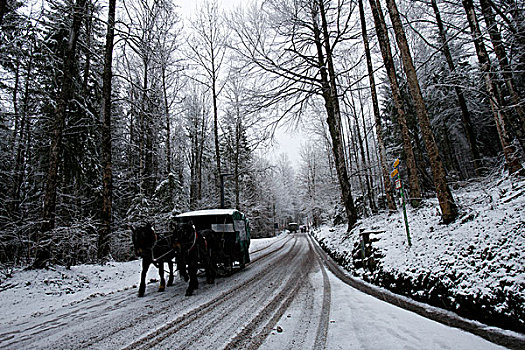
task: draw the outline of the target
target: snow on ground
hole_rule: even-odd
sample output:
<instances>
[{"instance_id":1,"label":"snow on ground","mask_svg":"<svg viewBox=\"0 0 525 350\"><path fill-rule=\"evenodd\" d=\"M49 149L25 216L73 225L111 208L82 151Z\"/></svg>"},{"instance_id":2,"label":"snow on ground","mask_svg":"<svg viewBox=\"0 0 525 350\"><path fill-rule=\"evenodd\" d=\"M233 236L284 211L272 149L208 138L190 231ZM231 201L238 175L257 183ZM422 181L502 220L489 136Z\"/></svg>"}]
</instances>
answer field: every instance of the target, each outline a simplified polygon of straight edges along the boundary
<instances>
[{"instance_id":1,"label":"snow on ground","mask_svg":"<svg viewBox=\"0 0 525 350\"><path fill-rule=\"evenodd\" d=\"M456 308L461 308L455 299L462 300L464 296L473 296L474 300L503 301L495 307L505 313L512 309L524 315L525 285L525 180L507 177L464 185L454 190L454 195L461 212L460 217L453 224L441 225L437 199L426 200L422 208L415 210L408 207L408 217L412 246L408 246L403 217L401 208L394 214L385 213L361 220L356 228L350 234L346 233L346 226L322 227L313 234L321 241L325 248L346 260L346 267L352 270L351 255L356 243L359 239L359 230L372 231L384 230L385 232L370 236L380 238L371 245L383 256L378 263L382 271L393 276L399 276L414 281L431 278L438 281L451 292L448 303ZM429 291L417 288L411 292L422 296ZM362 268L353 273L361 276L366 274ZM519 305L507 305L514 302Z\"/></svg>"},{"instance_id":2,"label":"snow on ground","mask_svg":"<svg viewBox=\"0 0 525 350\"><path fill-rule=\"evenodd\" d=\"M11 277L0 281L0 323L8 323L20 317L32 315L36 316L44 312L53 310L97 296L101 296L132 288L136 289L140 281L141 260L126 262L111 262L104 265L86 265L72 266L69 270L62 266L55 266L49 269L39 270L25 270L20 268L10 272ZM250 252L260 249L270 244L275 238L268 239L251 239ZM151 265L146 280L157 284L159 279L158 270Z\"/></svg>"},{"instance_id":3,"label":"snow on ground","mask_svg":"<svg viewBox=\"0 0 525 350\"><path fill-rule=\"evenodd\" d=\"M328 272L332 286L332 304L338 306L331 309L330 318L330 325L326 349L336 350L385 349L393 350L398 349L452 349L456 350L463 349L504 349L504 347L492 343L484 339L456 328L453 328L425 318L417 314L400 308L361 292L345 284L330 272Z\"/></svg>"}]
</instances>

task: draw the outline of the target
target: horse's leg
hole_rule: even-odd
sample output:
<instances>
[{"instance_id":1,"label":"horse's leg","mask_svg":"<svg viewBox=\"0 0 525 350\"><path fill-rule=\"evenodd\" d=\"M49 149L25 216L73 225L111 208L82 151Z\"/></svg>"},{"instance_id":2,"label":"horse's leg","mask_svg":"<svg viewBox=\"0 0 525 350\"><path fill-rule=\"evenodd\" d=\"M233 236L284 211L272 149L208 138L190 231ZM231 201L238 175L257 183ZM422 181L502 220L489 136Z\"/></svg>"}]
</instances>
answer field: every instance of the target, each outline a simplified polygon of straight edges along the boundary
<instances>
[{"instance_id":1,"label":"horse's leg","mask_svg":"<svg viewBox=\"0 0 525 350\"><path fill-rule=\"evenodd\" d=\"M158 263L159 265L158 267L160 279L160 283L158 291L162 293L165 289L166 284L165 280L164 271L164 263L159 261Z\"/></svg>"},{"instance_id":2,"label":"horse's leg","mask_svg":"<svg viewBox=\"0 0 525 350\"><path fill-rule=\"evenodd\" d=\"M180 277L183 278L185 282L188 282L189 278L186 265L186 260L184 256L185 255L184 253L180 253L176 258L177 268L178 268Z\"/></svg>"},{"instance_id":3,"label":"horse's leg","mask_svg":"<svg viewBox=\"0 0 525 350\"><path fill-rule=\"evenodd\" d=\"M188 263L189 281L189 285L186 291L186 296L190 296L193 295L193 291L198 288L198 281L197 277L198 261L197 257L194 253L192 256L189 256Z\"/></svg>"},{"instance_id":4,"label":"horse's leg","mask_svg":"<svg viewBox=\"0 0 525 350\"><path fill-rule=\"evenodd\" d=\"M143 297L144 295L146 286L145 281L148 269L151 262L149 259L143 258L142 261L142 266L141 277L138 295L139 297Z\"/></svg>"},{"instance_id":5,"label":"horse's leg","mask_svg":"<svg viewBox=\"0 0 525 350\"><path fill-rule=\"evenodd\" d=\"M216 255L215 251L212 247L208 247L208 251L206 253L207 258L206 265L206 269L207 283L209 284L213 284L215 280L216 274L216 262L215 255Z\"/></svg>"},{"instance_id":6,"label":"horse's leg","mask_svg":"<svg viewBox=\"0 0 525 350\"><path fill-rule=\"evenodd\" d=\"M171 259L167 261L169 269L169 280L168 278L167 286L172 286L173 284L174 277L173 268L173 262Z\"/></svg>"}]
</instances>

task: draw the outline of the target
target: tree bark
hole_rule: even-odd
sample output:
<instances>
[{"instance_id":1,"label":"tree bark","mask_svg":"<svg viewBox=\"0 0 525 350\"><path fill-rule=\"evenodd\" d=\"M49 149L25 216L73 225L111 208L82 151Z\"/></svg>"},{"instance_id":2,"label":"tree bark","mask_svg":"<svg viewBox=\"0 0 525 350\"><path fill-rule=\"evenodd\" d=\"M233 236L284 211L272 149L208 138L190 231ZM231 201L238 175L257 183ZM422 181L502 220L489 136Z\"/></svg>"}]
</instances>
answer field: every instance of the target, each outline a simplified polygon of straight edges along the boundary
<instances>
[{"instance_id":1,"label":"tree bark","mask_svg":"<svg viewBox=\"0 0 525 350\"><path fill-rule=\"evenodd\" d=\"M446 173L441 160L431 127L426 107L423 98L405 34L397 7L394 0L386 0L397 43L402 57L403 65L407 78L409 89L415 105L416 113L422 133L432 170L437 197L441 208L443 223L449 223L454 221L458 213L457 207L452 196L450 189L446 181Z\"/></svg>"},{"instance_id":2,"label":"tree bark","mask_svg":"<svg viewBox=\"0 0 525 350\"><path fill-rule=\"evenodd\" d=\"M381 119L375 81L372 60L369 45L363 2L363 0L358 0L359 6L362 34L366 57L369 82L371 93L373 110L374 114L376 135L379 148L379 153L382 172L382 177L389 210L393 211L397 209L395 204L391 181L390 180L389 168L387 162L386 149L383 140Z\"/></svg>"},{"instance_id":3,"label":"tree bark","mask_svg":"<svg viewBox=\"0 0 525 350\"><path fill-rule=\"evenodd\" d=\"M376 214L378 210L375 199L374 183L373 168L372 163L370 157L370 151L368 139L367 134L367 126L365 116L364 107L364 103L360 88L358 90L358 94L360 105L360 113L363 125L363 134L365 146L367 163L366 168L366 173L368 178L367 182L369 183L370 192L371 208L373 214Z\"/></svg>"},{"instance_id":4,"label":"tree bark","mask_svg":"<svg viewBox=\"0 0 525 350\"><path fill-rule=\"evenodd\" d=\"M401 128L401 131L409 179L409 192L412 206L416 207L419 205L421 197L421 191L418 176L416 162L409 131L406 120L406 114L404 108L400 90L396 75L395 68L390 46L390 42L383 13L381 9L380 4L377 0L369 0L375 24L375 27L384 63L390 83L393 98L398 118L398 122Z\"/></svg>"},{"instance_id":5,"label":"tree bark","mask_svg":"<svg viewBox=\"0 0 525 350\"><path fill-rule=\"evenodd\" d=\"M49 231L55 228L58 174L60 159L60 154L62 146L63 130L65 126L67 107L74 94L74 80L77 70L77 66L76 49L83 16L85 12L85 8L86 0L77 0L74 8L72 25L70 30L68 43L64 55L64 71L61 89L55 110L55 118L51 138L51 143L49 153L49 161L46 185L44 196L42 223L41 231L36 238L37 249L35 259L33 266L36 268L42 268L46 266L51 256L50 245L50 238Z\"/></svg>"},{"instance_id":6,"label":"tree bark","mask_svg":"<svg viewBox=\"0 0 525 350\"><path fill-rule=\"evenodd\" d=\"M101 227L99 232L98 251L98 258L103 259L110 255L110 240L112 217L112 195L113 191L112 176L112 142L111 138L112 124L112 67L114 40L115 20L116 0L109 0L108 17L104 62L103 81L102 111L103 115L102 138L102 158L103 176L102 180L103 184L103 199L101 217Z\"/></svg>"},{"instance_id":7,"label":"tree bark","mask_svg":"<svg viewBox=\"0 0 525 350\"><path fill-rule=\"evenodd\" d=\"M359 160L357 154L359 152L361 156L361 159L363 174L365 178L366 194L372 214L377 212L373 198L373 192L370 179L369 170L369 166L366 161L365 154L363 136L362 138L361 129L359 123L359 119L358 112L356 107L354 96L351 90L349 93L351 97L353 110L353 114L355 127L355 132L357 143L356 156L356 162L359 170ZM364 125L363 127L363 134L366 139L366 130ZM360 101L360 105L362 106L362 101ZM358 170L360 175L362 173Z\"/></svg>"},{"instance_id":8,"label":"tree bark","mask_svg":"<svg viewBox=\"0 0 525 350\"><path fill-rule=\"evenodd\" d=\"M491 75L491 65L487 51L481 39L482 37L472 0L462 0L463 6L466 12L467 17L478 59L480 65L480 69L483 76L488 94L499 137L503 150L507 167L511 174L524 171L516 155L516 151L507 129L504 113L502 109L502 104L497 93L496 87Z\"/></svg>"},{"instance_id":9,"label":"tree bark","mask_svg":"<svg viewBox=\"0 0 525 350\"><path fill-rule=\"evenodd\" d=\"M167 95L166 76L166 68L164 65L162 68L162 82L164 102L165 121L166 131L166 171L168 175L172 172L172 166L171 161L172 163L171 138L171 125L169 111L168 99Z\"/></svg>"},{"instance_id":10,"label":"tree bark","mask_svg":"<svg viewBox=\"0 0 525 350\"><path fill-rule=\"evenodd\" d=\"M513 124L516 135L519 140L523 150L525 150L524 144L525 140L524 134L525 130L525 112L522 106L522 101L517 91L513 80L512 71L503 42L502 36L498 28L495 17L488 0L480 0L481 8L493 47L500 66L501 73L504 79L506 87L513 104L513 108L516 112L518 116L518 120L515 121L511 120L511 124Z\"/></svg>"},{"instance_id":11,"label":"tree bark","mask_svg":"<svg viewBox=\"0 0 525 350\"><path fill-rule=\"evenodd\" d=\"M351 192L351 187L345 161L341 133L341 118L339 104L334 66L332 60L332 54L329 37L328 27L323 0L318 2L320 15L322 30L317 26L317 15L313 14L315 43L317 50L318 61L320 69L322 85L322 92L327 112L327 121L332 143L332 149L339 182L341 188L342 198L348 220L348 230L353 228L358 218L357 212ZM323 54L323 43L325 52Z\"/></svg>"},{"instance_id":12,"label":"tree bark","mask_svg":"<svg viewBox=\"0 0 525 350\"><path fill-rule=\"evenodd\" d=\"M218 128L219 130L218 121L218 115L217 98L218 98L216 90L216 80L214 64L214 60L212 59L213 74L212 79L212 89L213 111L214 141L215 147L216 167L217 175L217 179L219 179L222 171L221 166L220 144L219 139ZM220 192L220 188L218 188L218 193Z\"/></svg>"},{"instance_id":13,"label":"tree bark","mask_svg":"<svg viewBox=\"0 0 525 350\"><path fill-rule=\"evenodd\" d=\"M28 113L30 93L29 89L32 78L33 54L34 42L32 38L30 45L31 45L29 61L28 62L26 72L24 92L22 103L22 111L19 129L19 135L17 144L13 184L13 206L12 211L14 215L18 215L19 213L21 198L21 189L24 179L24 170L26 166L26 157L30 142L30 121L28 117Z\"/></svg>"},{"instance_id":14,"label":"tree bark","mask_svg":"<svg viewBox=\"0 0 525 350\"><path fill-rule=\"evenodd\" d=\"M479 176L481 171L480 154L476 142L476 136L472 124L470 112L469 112L462 88L456 85L454 87L461 113L463 126L465 130L465 134L473 162L475 173ZM436 0L432 0L432 6L434 11L439 32L439 36L442 47L442 52L445 58L451 74L455 72L456 67L449 49L446 32L441 17L438 5Z\"/></svg>"}]
</instances>

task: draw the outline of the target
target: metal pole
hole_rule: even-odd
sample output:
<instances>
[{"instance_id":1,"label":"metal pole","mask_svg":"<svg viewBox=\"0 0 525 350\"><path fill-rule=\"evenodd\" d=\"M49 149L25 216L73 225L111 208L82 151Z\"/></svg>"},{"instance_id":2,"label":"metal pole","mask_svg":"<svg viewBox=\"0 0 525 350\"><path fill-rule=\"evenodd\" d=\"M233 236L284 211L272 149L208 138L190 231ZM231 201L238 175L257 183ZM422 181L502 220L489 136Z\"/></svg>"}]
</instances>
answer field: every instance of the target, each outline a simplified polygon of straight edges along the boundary
<instances>
[{"instance_id":1,"label":"metal pole","mask_svg":"<svg viewBox=\"0 0 525 350\"><path fill-rule=\"evenodd\" d=\"M408 222L406 210L406 204L404 187L401 180L400 174L398 169L400 162L397 158L393 164L393 170L391 173L391 177L393 178L397 176L397 182L399 182L399 187L396 184L396 188L399 188L402 200L402 204L405 226L407 236L408 244L410 247L411 245L411 239L410 235Z\"/></svg>"},{"instance_id":2,"label":"metal pole","mask_svg":"<svg viewBox=\"0 0 525 350\"><path fill-rule=\"evenodd\" d=\"M400 192L401 192L402 202L403 212L405 225L408 243L409 246L411 246L411 239L410 235L408 222L406 210L406 204L404 191L404 187L405 186L401 185ZM398 179L400 179L399 173L398 175Z\"/></svg>"}]
</instances>

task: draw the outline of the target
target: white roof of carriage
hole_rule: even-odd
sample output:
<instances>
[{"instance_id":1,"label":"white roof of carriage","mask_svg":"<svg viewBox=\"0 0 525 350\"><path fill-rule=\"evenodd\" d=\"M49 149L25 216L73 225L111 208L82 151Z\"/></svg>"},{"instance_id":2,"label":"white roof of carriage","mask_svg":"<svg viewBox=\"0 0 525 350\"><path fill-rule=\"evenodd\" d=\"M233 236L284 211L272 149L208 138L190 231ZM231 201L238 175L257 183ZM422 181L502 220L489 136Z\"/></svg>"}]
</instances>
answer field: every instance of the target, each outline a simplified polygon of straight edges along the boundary
<instances>
[{"instance_id":1,"label":"white roof of carriage","mask_svg":"<svg viewBox=\"0 0 525 350\"><path fill-rule=\"evenodd\" d=\"M210 209L206 210L202 210L186 212L175 216L179 218L183 217L204 216L225 215L234 215L232 214L238 210L235 209Z\"/></svg>"}]
</instances>

